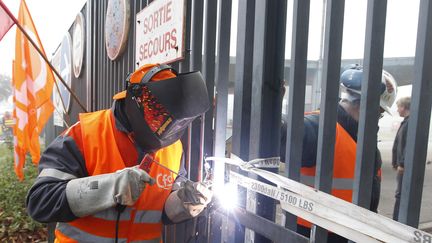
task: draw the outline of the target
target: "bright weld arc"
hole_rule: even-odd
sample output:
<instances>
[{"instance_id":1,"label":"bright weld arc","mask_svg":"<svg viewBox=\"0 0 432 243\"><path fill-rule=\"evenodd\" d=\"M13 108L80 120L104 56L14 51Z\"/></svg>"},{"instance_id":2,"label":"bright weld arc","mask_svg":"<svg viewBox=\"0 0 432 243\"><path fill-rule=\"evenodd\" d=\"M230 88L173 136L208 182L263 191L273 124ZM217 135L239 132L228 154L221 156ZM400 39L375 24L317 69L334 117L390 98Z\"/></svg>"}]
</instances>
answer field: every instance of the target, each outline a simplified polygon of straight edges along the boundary
<instances>
[{"instance_id":1,"label":"bright weld arc","mask_svg":"<svg viewBox=\"0 0 432 243\"><path fill-rule=\"evenodd\" d=\"M231 183L225 183L224 178L225 180L225 163L215 161L214 165L214 169L213 186L212 188L215 196L218 200L221 206L226 210L230 210L237 206L238 202L238 193L237 184Z\"/></svg>"},{"instance_id":2,"label":"bright weld arc","mask_svg":"<svg viewBox=\"0 0 432 243\"><path fill-rule=\"evenodd\" d=\"M222 207L227 210L231 210L235 208L238 204L238 188L237 184L228 182L224 186L224 190L220 191L220 193L216 194Z\"/></svg>"}]
</instances>

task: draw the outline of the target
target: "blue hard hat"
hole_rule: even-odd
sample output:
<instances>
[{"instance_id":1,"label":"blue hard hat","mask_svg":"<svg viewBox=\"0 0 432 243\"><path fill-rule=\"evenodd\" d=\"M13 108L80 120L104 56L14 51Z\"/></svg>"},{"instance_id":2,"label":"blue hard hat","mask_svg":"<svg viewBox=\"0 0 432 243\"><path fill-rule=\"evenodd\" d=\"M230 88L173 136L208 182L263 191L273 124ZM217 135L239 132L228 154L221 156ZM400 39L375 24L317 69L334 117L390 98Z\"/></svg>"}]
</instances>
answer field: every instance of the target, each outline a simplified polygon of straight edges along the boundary
<instances>
[{"instance_id":1,"label":"blue hard hat","mask_svg":"<svg viewBox=\"0 0 432 243\"><path fill-rule=\"evenodd\" d=\"M352 101L359 100L361 96L361 87L363 79L363 66L356 64L351 65L342 72L340 78L341 91L346 95L343 97ZM380 106L389 113L391 112L389 110L393 103L396 97L397 84L392 75L384 70L383 71L380 88Z\"/></svg>"},{"instance_id":2,"label":"blue hard hat","mask_svg":"<svg viewBox=\"0 0 432 243\"><path fill-rule=\"evenodd\" d=\"M347 90L360 94L361 92L361 86L363 78L363 70L362 66L358 65L354 65L343 71L340 77L340 85Z\"/></svg>"}]
</instances>

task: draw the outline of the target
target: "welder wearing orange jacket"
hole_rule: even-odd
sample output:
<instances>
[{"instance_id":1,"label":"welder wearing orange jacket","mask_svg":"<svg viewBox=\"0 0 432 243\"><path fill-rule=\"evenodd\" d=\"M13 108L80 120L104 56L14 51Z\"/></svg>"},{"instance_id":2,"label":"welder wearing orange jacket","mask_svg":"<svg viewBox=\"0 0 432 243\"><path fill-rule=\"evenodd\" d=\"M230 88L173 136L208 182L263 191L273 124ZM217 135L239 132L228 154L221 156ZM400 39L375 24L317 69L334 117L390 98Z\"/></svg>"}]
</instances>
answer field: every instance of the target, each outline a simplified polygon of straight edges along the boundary
<instances>
[{"instance_id":1,"label":"welder wearing orange jacket","mask_svg":"<svg viewBox=\"0 0 432 243\"><path fill-rule=\"evenodd\" d=\"M41 222L58 222L55 232L57 242L112 242L116 240L123 242L161 242L162 224L176 223L197 216L206 206L212 198L212 193L199 183L183 181L176 174L185 175L182 144L179 139L193 119L205 112L209 108L209 103L206 86L199 72L179 74L168 65L145 65L128 77L126 90L114 96L114 102L111 109L78 115L80 120L60 135L47 147L40 160L38 178L27 195L27 209L32 218ZM141 159L146 155L151 155L152 162L139 166Z\"/></svg>"}]
</instances>

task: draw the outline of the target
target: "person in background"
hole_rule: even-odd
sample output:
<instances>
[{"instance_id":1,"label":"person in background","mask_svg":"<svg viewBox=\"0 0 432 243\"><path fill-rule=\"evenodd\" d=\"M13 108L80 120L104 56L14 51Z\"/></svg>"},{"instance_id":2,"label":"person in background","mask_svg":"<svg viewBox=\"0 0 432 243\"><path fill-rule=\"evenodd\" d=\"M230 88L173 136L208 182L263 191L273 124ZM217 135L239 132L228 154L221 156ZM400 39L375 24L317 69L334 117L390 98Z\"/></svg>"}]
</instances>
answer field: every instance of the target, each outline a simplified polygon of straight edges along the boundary
<instances>
[{"instance_id":1,"label":"person in background","mask_svg":"<svg viewBox=\"0 0 432 243\"><path fill-rule=\"evenodd\" d=\"M11 130L9 131L12 132L13 127L14 123L12 115L9 111L6 111L3 116L2 119L1 123L3 131Z\"/></svg>"},{"instance_id":2,"label":"person in background","mask_svg":"<svg viewBox=\"0 0 432 243\"><path fill-rule=\"evenodd\" d=\"M339 104L337 108L337 117L334 158L333 181L331 194L337 197L350 202L352 201L354 175L355 171L356 148L358 125L360 110L361 87L363 80L363 68L358 65L353 65L342 72L340 78L341 96ZM316 169L317 147L319 118L319 111L314 111L305 114L304 119L304 127L303 148L301 166L301 182L310 186L314 186L315 173ZM397 89L397 85L395 79L387 72L383 70L381 82L380 109L380 117L384 111L388 112L395 100ZM374 164L374 175L372 189L372 197L369 209L372 211L377 212L380 194L381 176L381 166L382 162L380 152L377 147ZM311 223L301 218L298 218L297 232L309 238L310 236ZM287 122L286 117L283 117L281 143L281 160L285 161ZM328 242L347 242L347 239L333 233L329 232L328 238Z\"/></svg>"},{"instance_id":3,"label":"person in background","mask_svg":"<svg viewBox=\"0 0 432 243\"><path fill-rule=\"evenodd\" d=\"M11 112L7 111L5 111L4 115L1 120L0 129L0 138L3 139L3 140L9 149L13 149L13 127L15 123Z\"/></svg>"},{"instance_id":4,"label":"person in background","mask_svg":"<svg viewBox=\"0 0 432 243\"><path fill-rule=\"evenodd\" d=\"M212 198L211 191L199 183L182 179L185 175L183 150L180 138L190 123L209 108L209 100L204 80L199 72L179 74L168 65L150 64L143 66L128 77L126 90L114 95L113 108L79 115L79 121L61 134L45 150L39 162L39 175L27 195L27 209L30 216L40 222L58 222L55 230L56 242L161 242L163 224L177 223L195 217L205 208Z\"/></svg>"},{"instance_id":5,"label":"person in background","mask_svg":"<svg viewBox=\"0 0 432 243\"><path fill-rule=\"evenodd\" d=\"M393 220L398 220L402 183L404 169L405 151L407 135L408 125L408 121L410 113L410 109L411 97L403 97L396 102L397 106L397 110L400 116L400 117L404 118L400 125L395 138L392 150L392 164L393 168L397 171L397 187L395 193L395 201L393 215Z\"/></svg>"}]
</instances>

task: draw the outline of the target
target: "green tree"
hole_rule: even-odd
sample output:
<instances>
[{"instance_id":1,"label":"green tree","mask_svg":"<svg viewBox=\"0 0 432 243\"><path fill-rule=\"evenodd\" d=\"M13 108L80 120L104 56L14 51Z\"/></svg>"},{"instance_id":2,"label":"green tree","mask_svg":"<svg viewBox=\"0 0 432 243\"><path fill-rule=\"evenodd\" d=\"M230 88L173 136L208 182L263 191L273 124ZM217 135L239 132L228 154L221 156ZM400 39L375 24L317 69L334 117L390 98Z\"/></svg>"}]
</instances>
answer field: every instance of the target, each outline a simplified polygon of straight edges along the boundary
<instances>
[{"instance_id":1,"label":"green tree","mask_svg":"<svg viewBox=\"0 0 432 243\"><path fill-rule=\"evenodd\" d=\"M8 98L12 93L11 77L1 74L0 75L0 102L7 100Z\"/></svg>"}]
</instances>

